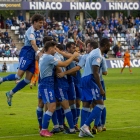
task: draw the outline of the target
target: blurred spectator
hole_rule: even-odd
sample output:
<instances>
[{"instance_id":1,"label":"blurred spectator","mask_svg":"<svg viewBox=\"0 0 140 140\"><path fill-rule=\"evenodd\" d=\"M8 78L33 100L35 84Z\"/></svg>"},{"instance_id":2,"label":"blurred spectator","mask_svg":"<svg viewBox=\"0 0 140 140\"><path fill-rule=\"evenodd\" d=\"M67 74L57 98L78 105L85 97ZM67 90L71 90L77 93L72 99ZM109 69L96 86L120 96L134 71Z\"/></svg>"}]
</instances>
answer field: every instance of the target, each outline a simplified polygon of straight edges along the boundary
<instances>
[{"instance_id":1,"label":"blurred spectator","mask_svg":"<svg viewBox=\"0 0 140 140\"><path fill-rule=\"evenodd\" d=\"M119 20L119 24L121 27L123 23L123 19L121 15L119 19L118 22Z\"/></svg>"},{"instance_id":2,"label":"blurred spectator","mask_svg":"<svg viewBox=\"0 0 140 140\"><path fill-rule=\"evenodd\" d=\"M23 21L19 29L19 33L20 37L19 42L21 41L21 36L22 36L24 40L25 28L24 22Z\"/></svg>"},{"instance_id":3,"label":"blurred spectator","mask_svg":"<svg viewBox=\"0 0 140 140\"><path fill-rule=\"evenodd\" d=\"M20 49L19 51L17 47L15 54L16 54L16 57L19 57L20 51Z\"/></svg>"},{"instance_id":4,"label":"blurred spectator","mask_svg":"<svg viewBox=\"0 0 140 140\"><path fill-rule=\"evenodd\" d=\"M135 30L139 31L139 18L137 17L136 16L135 23L137 27L137 29Z\"/></svg>"},{"instance_id":5,"label":"blurred spectator","mask_svg":"<svg viewBox=\"0 0 140 140\"><path fill-rule=\"evenodd\" d=\"M7 70L7 66L5 61L2 67L2 72L6 72Z\"/></svg>"},{"instance_id":6,"label":"blurred spectator","mask_svg":"<svg viewBox=\"0 0 140 140\"><path fill-rule=\"evenodd\" d=\"M6 21L6 26L10 29L12 25L12 22L8 17Z\"/></svg>"},{"instance_id":7,"label":"blurred spectator","mask_svg":"<svg viewBox=\"0 0 140 140\"><path fill-rule=\"evenodd\" d=\"M121 53L122 56L124 56L125 52L124 53L124 49Z\"/></svg>"},{"instance_id":8,"label":"blurred spectator","mask_svg":"<svg viewBox=\"0 0 140 140\"><path fill-rule=\"evenodd\" d=\"M52 23L53 21L55 24L56 21L54 16L52 19Z\"/></svg>"},{"instance_id":9,"label":"blurred spectator","mask_svg":"<svg viewBox=\"0 0 140 140\"><path fill-rule=\"evenodd\" d=\"M122 57L120 49L117 53L117 57L120 58Z\"/></svg>"},{"instance_id":10,"label":"blurred spectator","mask_svg":"<svg viewBox=\"0 0 140 140\"><path fill-rule=\"evenodd\" d=\"M8 31L7 30L4 32L4 36L7 37L8 37Z\"/></svg>"},{"instance_id":11,"label":"blurred spectator","mask_svg":"<svg viewBox=\"0 0 140 140\"><path fill-rule=\"evenodd\" d=\"M110 19L114 18L114 14L112 13L110 17Z\"/></svg>"},{"instance_id":12,"label":"blurred spectator","mask_svg":"<svg viewBox=\"0 0 140 140\"><path fill-rule=\"evenodd\" d=\"M17 48L16 47L14 40L11 40L10 46L13 48Z\"/></svg>"},{"instance_id":13,"label":"blurred spectator","mask_svg":"<svg viewBox=\"0 0 140 140\"><path fill-rule=\"evenodd\" d=\"M12 25L15 26L19 26L19 25L16 20L14 16L12 20Z\"/></svg>"},{"instance_id":14,"label":"blurred spectator","mask_svg":"<svg viewBox=\"0 0 140 140\"><path fill-rule=\"evenodd\" d=\"M5 48L3 44L2 49L3 54L5 52Z\"/></svg>"},{"instance_id":15,"label":"blurred spectator","mask_svg":"<svg viewBox=\"0 0 140 140\"><path fill-rule=\"evenodd\" d=\"M9 43L7 44L11 43L11 39L10 35L9 35L5 37L6 43Z\"/></svg>"},{"instance_id":16,"label":"blurred spectator","mask_svg":"<svg viewBox=\"0 0 140 140\"><path fill-rule=\"evenodd\" d=\"M5 57L10 57L10 50L9 49L5 47Z\"/></svg>"},{"instance_id":17,"label":"blurred spectator","mask_svg":"<svg viewBox=\"0 0 140 140\"><path fill-rule=\"evenodd\" d=\"M68 21L67 17L65 17L64 22L65 23L69 24L68 23Z\"/></svg>"},{"instance_id":18,"label":"blurred spectator","mask_svg":"<svg viewBox=\"0 0 140 140\"><path fill-rule=\"evenodd\" d=\"M0 27L0 37L1 39L3 32L2 34L2 29Z\"/></svg>"},{"instance_id":19,"label":"blurred spectator","mask_svg":"<svg viewBox=\"0 0 140 140\"><path fill-rule=\"evenodd\" d=\"M60 34L58 38L58 39L61 44L63 44L63 40L64 40L63 34Z\"/></svg>"},{"instance_id":20,"label":"blurred spectator","mask_svg":"<svg viewBox=\"0 0 140 140\"><path fill-rule=\"evenodd\" d=\"M20 24L20 19L19 21L18 17L16 17L16 22L19 27Z\"/></svg>"},{"instance_id":21,"label":"blurred spectator","mask_svg":"<svg viewBox=\"0 0 140 140\"><path fill-rule=\"evenodd\" d=\"M68 36L69 27L68 27L67 23L65 23L64 28L64 34Z\"/></svg>"},{"instance_id":22,"label":"blurred spectator","mask_svg":"<svg viewBox=\"0 0 140 140\"><path fill-rule=\"evenodd\" d=\"M91 34L91 37L90 38L94 40L95 40L94 35L95 34Z\"/></svg>"},{"instance_id":23,"label":"blurred spectator","mask_svg":"<svg viewBox=\"0 0 140 140\"><path fill-rule=\"evenodd\" d=\"M139 50L138 50L135 55L136 57L140 57L140 53Z\"/></svg>"},{"instance_id":24,"label":"blurred spectator","mask_svg":"<svg viewBox=\"0 0 140 140\"><path fill-rule=\"evenodd\" d=\"M117 28L114 28L113 33L116 34L119 32L115 29Z\"/></svg>"},{"instance_id":25,"label":"blurred spectator","mask_svg":"<svg viewBox=\"0 0 140 140\"><path fill-rule=\"evenodd\" d=\"M119 22L115 17L114 24L114 25L116 29L119 24Z\"/></svg>"},{"instance_id":26,"label":"blurred spectator","mask_svg":"<svg viewBox=\"0 0 140 140\"><path fill-rule=\"evenodd\" d=\"M99 29L98 27L96 32L100 40L102 39L102 33Z\"/></svg>"},{"instance_id":27,"label":"blurred spectator","mask_svg":"<svg viewBox=\"0 0 140 140\"><path fill-rule=\"evenodd\" d=\"M49 24L47 25L51 25L51 21L49 16L48 19L45 21Z\"/></svg>"},{"instance_id":28,"label":"blurred spectator","mask_svg":"<svg viewBox=\"0 0 140 140\"><path fill-rule=\"evenodd\" d=\"M107 26L108 28L109 22L109 21L107 17L107 15L105 21L105 26Z\"/></svg>"},{"instance_id":29,"label":"blurred spectator","mask_svg":"<svg viewBox=\"0 0 140 140\"><path fill-rule=\"evenodd\" d=\"M44 19L44 29L47 29L48 24Z\"/></svg>"},{"instance_id":30,"label":"blurred spectator","mask_svg":"<svg viewBox=\"0 0 140 140\"><path fill-rule=\"evenodd\" d=\"M140 35L138 31L135 36L136 37L137 35L138 43L139 45L140 39Z\"/></svg>"},{"instance_id":31,"label":"blurred spectator","mask_svg":"<svg viewBox=\"0 0 140 140\"><path fill-rule=\"evenodd\" d=\"M130 55L131 58L135 58L133 51Z\"/></svg>"},{"instance_id":32,"label":"blurred spectator","mask_svg":"<svg viewBox=\"0 0 140 140\"><path fill-rule=\"evenodd\" d=\"M128 20L126 16L123 22L123 25L124 23L126 30L128 27Z\"/></svg>"},{"instance_id":33,"label":"blurred spectator","mask_svg":"<svg viewBox=\"0 0 140 140\"><path fill-rule=\"evenodd\" d=\"M133 28L131 28L131 33L133 38L134 38L136 33L136 29L133 25Z\"/></svg>"},{"instance_id":34,"label":"blurred spectator","mask_svg":"<svg viewBox=\"0 0 140 140\"><path fill-rule=\"evenodd\" d=\"M123 24L121 33L126 34L126 30L127 32L125 25L124 26ZM124 37L124 36L123 35L123 37Z\"/></svg>"},{"instance_id":35,"label":"blurred spectator","mask_svg":"<svg viewBox=\"0 0 140 140\"><path fill-rule=\"evenodd\" d=\"M28 30L28 29L31 25L29 21L27 19L25 23L26 25L26 30Z\"/></svg>"},{"instance_id":36,"label":"blurred spectator","mask_svg":"<svg viewBox=\"0 0 140 140\"><path fill-rule=\"evenodd\" d=\"M17 56L15 54L15 48L12 48L11 51L11 56L13 57Z\"/></svg>"},{"instance_id":37,"label":"blurred spectator","mask_svg":"<svg viewBox=\"0 0 140 140\"><path fill-rule=\"evenodd\" d=\"M85 34L85 41L89 39L91 38L87 35L89 34Z\"/></svg>"},{"instance_id":38,"label":"blurred spectator","mask_svg":"<svg viewBox=\"0 0 140 140\"><path fill-rule=\"evenodd\" d=\"M6 43L6 39L4 35L2 35L1 40L2 43Z\"/></svg>"},{"instance_id":39,"label":"blurred spectator","mask_svg":"<svg viewBox=\"0 0 140 140\"><path fill-rule=\"evenodd\" d=\"M78 26L80 21L80 17L78 11L77 14L75 16L76 25Z\"/></svg>"},{"instance_id":40,"label":"blurred spectator","mask_svg":"<svg viewBox=\"0 0 140 140\"><path fill-rule=\"evenodd\" d=\"M78 29L82 31L83 29L84 28L80 25L82 24L79 24Z\"/></svg>"},{"instance_id":41,"label":"blurred spectator","mask_svg":"<svg viewBox=\"0 0 140 140\"><path fill-rule=\"evenodd\" d=\"M66 35L64 40L63 41L63 45L65 51L67 49L65 47L68 42L69 41L67 36Z\"/></svg>"},{"instance_id":42,"label":"blurred spectator","mask_svg":"<svg viewBox=\"0 0 140 140\"><path fill-rule=\"evenodd\" d=\"M73 40L72 36L67 40L70 42L74 42L74 38Z\"/></svg>"},{"instance_id":43,"label":"blurred spectator","mask_svg":"<svg viewBox=\"0 0 140 140\"><path fill-rule=\"evenodd\" d=\"M21 12L20 15L18 17L19 21L22 21L20 22L24 21L24 18Z\"/></svg>"},{"instance_id":44,"label":"blurred spectator","mask_svg":"<svg viewBox=\"0 0 140 140\"><path fill-rule=\"evenodd\" d=\"M122 25L119 25L118 29L118 33L121 33L122 29Z\"/></svg>"},{"instance_id":45,"label":"blurred spectator","mask_svg":"<svg viewBox=\"0 0 140 140\"><path fill-rule=\"evenodd\" d=\"M104 30L104 32L103 37L108 38L108 36L109 32L107 28Z\"/></svg>"},{"instance_id":46,"label":"blurred spectator","mask_svg":"<svg viewBox=\"0 0 140 140\"><path fill-rule=\"evenodd\" d=\"M69 26L71 26L71 22L70 18L68 18L68 22Z\"/></svg>"},{"instance_id":47,"label":"blurred spectator","mask_svg":"<svg viewBox=\"0 0 140 140\"><path fill-rule=\"evenodd\" d=\"M4 29L4 17L1 13L1 28Z\"/></svg>"},{"instance_id":48,"label":"blurred spectator","mask_svg":"<svg viewBox=\"0 0 140 140\"><path fill-rule=\"evenodd\" d=\"M139 44L138 43L138 39L136 35L134 42L134 48L137 49Z\"/></svg>"},{"instance_id":49,"label":"blurred spectator","mask_svg":"<svg viewBox=\"0 0 140 140\"><path fill-rule=\"evenodd\" d=\"M55 27L56 29L59 28L59 25L57 21L56 20Z\"/></svg>"}]
</instances>

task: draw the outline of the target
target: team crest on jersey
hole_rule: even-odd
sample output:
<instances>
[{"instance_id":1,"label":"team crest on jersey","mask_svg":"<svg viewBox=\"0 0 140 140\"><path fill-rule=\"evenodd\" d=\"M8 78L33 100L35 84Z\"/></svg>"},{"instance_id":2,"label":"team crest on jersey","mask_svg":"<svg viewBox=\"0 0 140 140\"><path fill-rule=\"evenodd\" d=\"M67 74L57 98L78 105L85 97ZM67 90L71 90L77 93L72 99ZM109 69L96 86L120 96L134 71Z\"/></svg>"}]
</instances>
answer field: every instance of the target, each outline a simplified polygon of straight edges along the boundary
<instances>
[{"instance_id":1,"label":"team crest on jersey","mask_svg":"<svg viewBox=\"0 0 140 140\"><path fill-rule=\"evenodd\" d=\"M32 34L30 34L30 38L34 38L34 35Z\"/></svg>"},{"instance_id":2,"label":"team crest on jersey","mask_svg":"<svg viewBox=\"0 0 140 140\"><path fill-rule=\"evenodd\" d=\"M59 53L58 54L59 56Z\"/></svg>"},{"instance_id":3,"label":"team crest on jersey","mask_svg":"<svg viewBox=\"0 0 140 140\"><path fill-rule=\"evenodd\" d=\"M97 96L99 99L99 94Z\"/></svg>"},{"instance_id":4,"label":"team crest on jersey","mask_svg":"<svg viewBox=\"0 0 140 140\"><path fill-rule=\"evenodd\" d=\"M25 67L23 66L25 65L21 65L21 68Z\"/></svg>"},{"instance_id":5,"label":"team crest on jersey","mask_svg":"<svg viewBox=\"0 0 140 140\"><path fill-rule=\"evenodd\" d=\"M59 60L54 57L54 60L57 61Z\"/></svg>"},{"instance_id":6,"label":"team crest on jersey","mask_svg":"<svg viewBox=\"0 0 140 140\"><path fill-rule=\"evenodd\" d=\"M50 99L53 100L53 98Z\"/></svg>"},{"instance_id":7,"label":"team crest on jersey","mask_svg":"<svg viewBox=\"0 0 140 140\"><path fill-rule=\"evenodd\" d=\"M102 59L98 58L95 60L99 63L102 61L100 60Z\"/></svg>"}]
</instances>

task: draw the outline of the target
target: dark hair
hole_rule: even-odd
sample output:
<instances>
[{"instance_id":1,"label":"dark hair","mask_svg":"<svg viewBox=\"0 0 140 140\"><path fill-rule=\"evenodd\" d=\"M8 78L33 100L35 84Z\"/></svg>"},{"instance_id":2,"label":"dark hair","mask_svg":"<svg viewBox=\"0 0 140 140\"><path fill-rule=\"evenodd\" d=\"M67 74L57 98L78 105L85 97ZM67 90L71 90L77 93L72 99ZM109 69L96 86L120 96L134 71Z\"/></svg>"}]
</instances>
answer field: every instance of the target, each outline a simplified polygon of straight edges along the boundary
<instances>
[{"instance_id":1,"label":"dark hair","mask_svg":"<svg viewBox=\"0 0 140 140\"><path fill-rule=\"evenodd\" d=\"M95 41L91 41L90 43L90 47L93 47L94 49L98 48L98 43Z\"/></svg>"},{"instance_id":2,"label":"dark hair","mask_svg":"<svg viewBox=\"0 0 140 140\"><path fill-rule=\"evenodd\" d=\"M46 42L44 47L45 51L46 53L50 47L53 47L57 45L57 43L53 41L49 41L47 42Z\"/></svg>"},{"instance_id":3,"label":"dark hair","mask_svg":"<svg viewBox=\"0 0 140 140\"><path fill-rule=\"evenodd\" d=\"M63 51L64 49L63 45L61 44L59 44L55 47L59 48L60 51Z\"/></svg>"},{"instance_id":4,"label":"dark hair","mask_svg":"<svg viewBox=\"0 0 140 140\"><path fill-rule=\"evenodd\" d=\"M75 43L73 42L68 42L66 45L66 49L69 48L69 50L72 46L70 45L75 45Z\"/></svg>"},{"instance_id":5,"label":"dark hair","mask_svg":"<svg viewBox=\"0 0 140 140\"><path fill-rule=\"evenodd\" d=\"M32 24L34 24L34 21L38 22L39 21L43 21L44 19L44 17L40 14L34 14L32 17Z\"/></svg>"},{"instance_id":6,"label":"dark hair","mask_svg":"<svg viewBox=\"0 0 140 140\"><path fill-rule=\"evenodd\" d=\"M105 47L107 45L111 46L110 45L110 40L106 38L103 38L100 42L100 47Z\"/></svg>"},{"instance_id":7,"label":"dark hair","mask_svg":"<svg viewBox=\"0 0 140 140\"><path fill-rule=\"evenodd\" d=\"M43 39L43 44L46 45L44 44L48 41L52 41L53 39L53 37L51 36L45 36Z\"/></svg>"},{"instance_id":8,"label":"dark hair","mask_svg":"<svg viewBox=\"0 0 140 140\"><path fill-rule=\"evenodd\" d=\"M87 44L95 40L91 39L87 39L85 43L85 44L87 48Z\"/></svg>"}]
</instances>

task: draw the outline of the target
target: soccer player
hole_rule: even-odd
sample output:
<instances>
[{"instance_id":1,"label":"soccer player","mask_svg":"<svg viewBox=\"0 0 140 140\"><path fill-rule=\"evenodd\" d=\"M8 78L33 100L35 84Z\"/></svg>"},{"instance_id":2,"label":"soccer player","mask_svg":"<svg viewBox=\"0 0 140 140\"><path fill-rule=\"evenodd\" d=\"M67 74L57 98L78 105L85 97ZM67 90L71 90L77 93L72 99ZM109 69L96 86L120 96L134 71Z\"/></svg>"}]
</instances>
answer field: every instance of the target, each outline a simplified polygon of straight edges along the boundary
<instances>
[{"instance_id":1,"label":"soccer player","mask_svg":"<svg viewBox=\"0 0 140 140\"><path fill-rule=\"evenodd\" d=\"M74 129L73 116L70 109L69 110L69 105L67 91L68 93L69 84L68 86L67 76L66 76L62 78L58 78L55 76L54 84L55 88L54 91L56 99L56 110L53 114L52 119L53 125L54 123L53 130L50 132L54 134L54 133L58 133L63 130L64 130L63 122L63 118L60 107L61 107L62 104L62 106L69 125L70 129L67 130L62 133L67 134L76 134L76 132L72 130ZM59 67L55 67L55 74L56 76L58 72L62 72L66 71L66 68L62 67L61 68ZM54 56L57 59L61 61L64 61L64 57L60 54L57 51ZM57 47L58 48L62 51L63 51L63 46L60 44L58 44ZM59 125L58 127L57 120L58 118ZM59 104L60 102L60 106Z\"/></svg>"},{"instance_id":2,"label":"soccer player","mask_svg":"<svg viewBox=\"0 0 140 140\"><path fill-rule=\"evenodd\" d=\"M17 72L17 74L12 74L7 76L3 78L0 78L0 85L3 82L7 81L11 81L20 80L23 76L25 73L25 78L17 84L15 88L10 91L9 91L6 93L8 105L11 106L11 102L13 95L14 94L18 91L20 90L30 83L35 70L35 54L38 54L36 55L41 56L42 54L39 50L36 44L36 32L37 30L41 30L42 25L43 27L43 22L44 18L43 16L39 14L34 14L32 18L32 22L33 26L32 26L26 31L25 36L25 43L22 49L21 49L19 61L19 68Z\"/></svg>"},{"instance_id":3,"label":"soccer player","mask_svg":"<svg viewBox=\"0 0 140 140\"><path fill-rule=\"evenodd\" d=\"M39 91L40 78L40 74L39 76L38 85L38 102L37 113L37 117L39 124L39 133L42 129L42 124L43 112L43 108L44 106L42 97ZM43 44L44 44L49 41L53 41L53 37L49 36L47 36L43 38ZM40 51L43 53L44 53L44 48ZM38 57L37 59L39 59Z\"/></svg>"},{"instance_id":4,"label":"soccer player","mask_svg":"<svg viewBox=\"0 0 140 140\"><path fill-rule=\"evenodd\" d=\"M121 70L121 75L123 72L124 67L125 69L125 66L129 66L129 68L130 74L134 74L131 72L130 61L130 57L129 50L127 48L126 52L123 57L124 57L124 65L122 69Z\"/></svg>"},{"instance_id":5,"label":"soccer player","mask_svg":"<svg viewBox=\"0 0 140 140\"><path fill-rule=\"evenodd\" d=\"M33 76L31 80L30 88L32 89L32 88L33 82L35 87L36 85L37 80L38 81L39 76L39 72L38 61L36 59L35 64L35 71ZM35 77L36 75L36 79ZM35 80L35 81L34 82L34 80Z\"/></svg>"},{"instance_id":6,"label":"soccer player","mask_svg":"<svg viewBox=\"0 0 140 140\"><path fill-rule=\"evenodd\" d=\"M100 131L106 131L105 125L106 115L106 106L102 111L96 118L94 122L94 126L92 130L93 134L95 134ZM106 61L104 57L103 58L102 63L101 63L99 75L100 75L100 81L104 91L105 91L105 86L104 81L102 75L107 75L107 70ZM103 96L103 101L107 100L106 99L106 95L104 98ZM94 104L93 106L95 106Z\"/></svg>"},{"instance_id":7,"label":"soccer player","mask_svg":"<svg viewBox=\"0 0 140 140\"><path fill-rule=\"evenodd\" d=\"M54 57L54 55L56 52L56 42L52 41L48 41L50 42L45 43L44 50L45 50L45 54L44 54L40 57L39 64L40 74L40 78L39 91L42 97L45 108L45 111L43 119L43 124L42 129L40 133L41 136L50 137L53 135L48 131L48 128L49 122L56 108L56 105L54 91L54 68L55 66L62 67L66 67L72 62L74 58L79 56L79 54L78 53L74 53L74 55L69 59L63 62L58 60ZM75 131L74 128L73 131Z\"/></svg>"},{"instance_id":8,"label":"soccer player","mask_svg":"<svg viewBox=\"0 0 140 140\"><path fill-rule=\"evenodd\" d=\"M89 127L93 120L96 119L96 118L104 108L105 106L103 101L103 97L105 97L105 91L104 91L100 81L99 72L100 66L102 62L102 54L107 54L107 53L110 49L110 42L107 38L103 38L100 42L100 49L98 48L91 51L87 58L81 81L82 89L82 95L83 107L87 108L87 112L86 110L81 117L82 117L81 121L82 127L80 128L80 132L81 130L83 134L89 137L95 137L90 133L89 128ZM89 117L88 116L88 109L90 109L90 105L93 101L96 105L92 111ZM98 43L94 44L98 47Z\"/></svg>"}]
</instances>

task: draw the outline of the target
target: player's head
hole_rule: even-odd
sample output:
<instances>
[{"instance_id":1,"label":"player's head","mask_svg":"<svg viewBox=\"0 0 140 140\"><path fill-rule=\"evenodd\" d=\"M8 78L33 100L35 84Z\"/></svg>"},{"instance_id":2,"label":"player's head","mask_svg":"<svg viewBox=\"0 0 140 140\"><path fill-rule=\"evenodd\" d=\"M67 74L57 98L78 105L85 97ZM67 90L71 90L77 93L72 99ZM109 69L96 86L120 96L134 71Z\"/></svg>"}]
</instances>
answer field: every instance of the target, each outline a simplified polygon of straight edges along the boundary
<instances>
[{"instance_id":1,"label":"player's head","mask_svg":"<svg viewBox=\"0 0 140 140\"><path fill-rule=\"evenodd\" d=\"M129 53L129 51L130 50L126 49L126 53Z\"/></svg>"},{"instance_id":2,"label":"player's head","mask_svg":"<svg viewBox=\"0 0 140 140\"><path fill-rule=\"evenodd\" d=\"M90 45L91 50L99 48L98 47L98 43L96 41L92 41L91 40Z\"/></svg>"},{"instance_id":3,"label":"player's head","mask_svg":"<svg viewBox=\"0 0 140 140\"><path fill-rule=\"evenodd\" d=\"M103 38L100 42L100 48L101 52L107 54L110 49L111 43L110 45L110 40L106 38Z\"/></svg>"},{"instance_id":4,"label":"player's head","mask_svg":"<svg viewBox=\"0 0 140 140\"><path fill-rule=\"evenodd\" d=\"M64 48L62 44L58 44L56 47L61 51L65 50L64 49Z\"/></svg>"},{"instance_id":5,"label":"player's head","mask_svg":"<svg viewBox=\"0 0 140 140\"><path fill-rule=\"evenodd\" d=\"M73 54L75 52L76 46L75 48L75 43L73 42L68 42L66 45L66 49L68 52Z\"/></svg>"},{"instance_id":6,"label":"player's head","mask_svg":"<svg viewBox=\"0 0 140 140\"><path fill-rule=\"evenodd\" d=\"M56 53L56 49L57 43L53 41L48 41L47 43L46 41L44 48L46 53L47 51L49 54L54 55Z\"/></svg>"},{"instance_id":7,"label":"player's head","mask_svg":"<svg viewBox=\"0 0 140 140\"><path fill-rule=\"evenodd\" d=\"M90 42L95 41L92 39L88 39L88 41L87 39L85 43L86 47L86 52L89 53L92 51L90 46Z\"/></svg>"},{"instance_id":8,"label":"player's head","mask_svg":"<svg viewBox=\"0 0 140 140\"><path fill-rule=\"evenodd\" d=\"M44 17L42 15L38 14L34 14L32 17L32 23L36 31L37 30L41 30L41 29L43 25Z\"/></svg>"},{"instance_id":9,"label":"player's head","mask_svg":"<svg viewBox=\"0 0 140 140\"><path fill-rule=\"evenodd\" d=\"M44 44L49 41L53 41L53 37L51 36L45 36L43 39L43 44Z\"/></svg>"}]
</instances>

